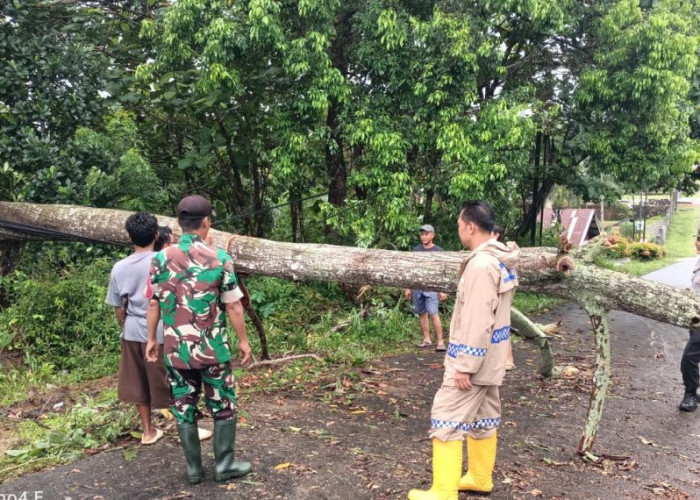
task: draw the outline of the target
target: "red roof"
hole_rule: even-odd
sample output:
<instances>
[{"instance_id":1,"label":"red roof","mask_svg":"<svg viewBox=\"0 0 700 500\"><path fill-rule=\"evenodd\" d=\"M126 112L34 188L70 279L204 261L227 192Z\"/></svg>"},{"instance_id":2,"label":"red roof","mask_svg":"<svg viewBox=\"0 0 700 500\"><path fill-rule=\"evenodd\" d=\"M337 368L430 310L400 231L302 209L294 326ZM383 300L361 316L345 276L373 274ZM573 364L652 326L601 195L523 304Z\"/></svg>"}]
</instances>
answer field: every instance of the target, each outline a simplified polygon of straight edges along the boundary
<instances>
[{"instance_id":1,"label":"red roof","mask_svg":"<svg viewBox=\"0 0 700 500\"><path fill-rule=\"evenodd\" d=\"M576 247L581 246L587 241L600 233L594 209L560 209L561 226L565 230L568 240ZM544 218L544 229L551 227L555 217L553 208L545 208L543 212Z\"/></svg>"}]
</instances>

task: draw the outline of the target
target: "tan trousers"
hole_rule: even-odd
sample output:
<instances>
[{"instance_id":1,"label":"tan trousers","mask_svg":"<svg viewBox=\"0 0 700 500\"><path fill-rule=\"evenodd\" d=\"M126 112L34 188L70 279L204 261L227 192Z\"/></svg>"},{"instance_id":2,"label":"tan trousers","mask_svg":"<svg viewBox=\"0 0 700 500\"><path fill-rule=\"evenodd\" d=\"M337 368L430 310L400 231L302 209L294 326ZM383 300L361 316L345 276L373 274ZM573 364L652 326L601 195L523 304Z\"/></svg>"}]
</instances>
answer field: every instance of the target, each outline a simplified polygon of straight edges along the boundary
<instances>
[{"instance_id":1,"label":"tan trousers","mask_svg":"<svg viewBox=\"0 0 700 500\"><path fill-rule=\"evenodd\" d=\"M501 410L498 386L479 386L475 385L468 391L463 391L457 388L453 378L446 376L442 385L435 395L431 413L431 424L430 437L445 441L462 440L465 433L475 439L485 439L492 435L500 424L501 418Z\"/></svg>"}]
</instances>

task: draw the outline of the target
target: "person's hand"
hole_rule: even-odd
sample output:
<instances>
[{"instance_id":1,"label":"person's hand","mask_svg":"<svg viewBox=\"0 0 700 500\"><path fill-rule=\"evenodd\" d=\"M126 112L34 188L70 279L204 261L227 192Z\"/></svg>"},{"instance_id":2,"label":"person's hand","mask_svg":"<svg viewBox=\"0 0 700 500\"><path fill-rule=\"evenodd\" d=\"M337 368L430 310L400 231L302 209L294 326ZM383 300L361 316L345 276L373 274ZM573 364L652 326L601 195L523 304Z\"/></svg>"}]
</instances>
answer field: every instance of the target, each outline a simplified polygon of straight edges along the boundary
<instances>
[{"instance_id":1,"label":"person's hand","mask_svg":"<svg viewBox=\"0 0 700 500\"><path fill-rule=\"evenodd\" d=\"M411 298L411 290L409 289L405 289L404 292L404 296L406 300L410 300Z\"/></svg>"},{"instance_id":2,"label":"person's hand","mask_svg":"<svg viewBox=\"0 0 700 500\"><path fill-rule=\"evenodd\" d=\"M251 357L251 349L249 344L247 340L245 341L239 341L238 345L239 355L240 360L242 365L246 364L250 361Z\"/></svg>"},{"instance_id":3,"label":"person's hand","mask_svg":"<svg viewBox=\"0 0 700 500\"><path fill-rule=\"evenodd\" d=\"M464 391L469 391L472 387L471 378L469 373L455 372L454 376L455 384L457 388Z\"/></svg>"},{"instance_id":4,"label":"person's hand","mask_svg":"<svg viewBox=\"0 0 700 500\"><path fill-rule=\"evenodd\" d=\"M148 341L146 347L146 358L148 362L156 362L158 359L159 346L158 342Z\"/></svg>"},{"instance_id":5,"label":"person's hand","mask_svg":"<svg viewBox=\"0 0 700 500\"><path fill-rule=\"evenodd\" d=\"M447 300L448 296L446 293L439 292L439 299L440 301L444 301Z\"/></svg>"}]
</instances>

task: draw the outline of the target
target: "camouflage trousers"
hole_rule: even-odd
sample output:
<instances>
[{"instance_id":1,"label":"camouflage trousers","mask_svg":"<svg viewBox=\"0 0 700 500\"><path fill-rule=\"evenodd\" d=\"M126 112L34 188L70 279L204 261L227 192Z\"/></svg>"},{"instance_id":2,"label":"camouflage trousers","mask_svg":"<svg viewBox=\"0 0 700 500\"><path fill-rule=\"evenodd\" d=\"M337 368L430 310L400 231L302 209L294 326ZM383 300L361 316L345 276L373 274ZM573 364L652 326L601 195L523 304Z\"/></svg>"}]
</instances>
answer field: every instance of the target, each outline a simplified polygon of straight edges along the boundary
<instances>
[{"instance_id":1,"label":"camouflage trousers","mask_svg":"<svg viewBox=\"0 0 700 500\"><path fill-rule=\"evenodd\" d=\"M167 365L167 372L171 390L171 411L179 423L196 423L201 416L198 406L201 390L203 383L206 405L214 420L231 420L237 418L237 401L233 375L229 361L201 369L178 369Z\"/></svg>"}]
</instances>

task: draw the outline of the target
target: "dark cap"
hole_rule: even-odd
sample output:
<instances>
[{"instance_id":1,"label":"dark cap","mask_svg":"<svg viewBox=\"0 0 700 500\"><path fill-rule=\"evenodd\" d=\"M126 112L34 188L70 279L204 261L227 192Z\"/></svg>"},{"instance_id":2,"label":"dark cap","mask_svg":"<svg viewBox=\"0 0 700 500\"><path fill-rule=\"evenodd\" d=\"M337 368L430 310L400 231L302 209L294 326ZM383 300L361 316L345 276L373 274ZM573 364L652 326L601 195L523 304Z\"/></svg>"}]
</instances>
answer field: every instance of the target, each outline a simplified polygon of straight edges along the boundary
<instances>
[{"instance_id":1,"label":"dark cap","mask_svg":"<svg viewBox=\"0 0 700 500\"><path fill-rule=\"evenodd\" d=\"M204 197L198 195L191 195L184 198L178 203L177 212L178 219L197 219L215 214L211 205Z\"/></svg>"}]
</instances>

